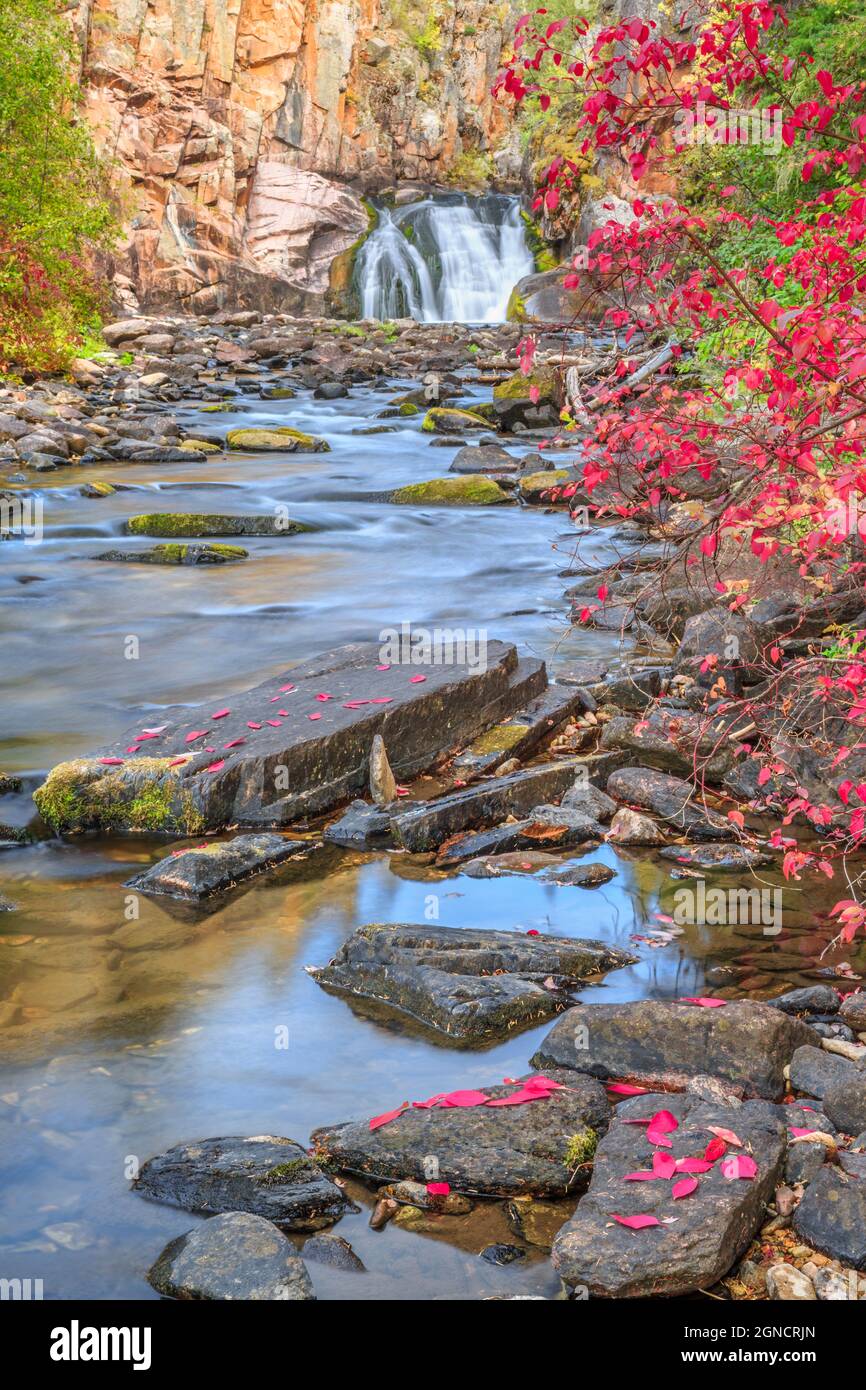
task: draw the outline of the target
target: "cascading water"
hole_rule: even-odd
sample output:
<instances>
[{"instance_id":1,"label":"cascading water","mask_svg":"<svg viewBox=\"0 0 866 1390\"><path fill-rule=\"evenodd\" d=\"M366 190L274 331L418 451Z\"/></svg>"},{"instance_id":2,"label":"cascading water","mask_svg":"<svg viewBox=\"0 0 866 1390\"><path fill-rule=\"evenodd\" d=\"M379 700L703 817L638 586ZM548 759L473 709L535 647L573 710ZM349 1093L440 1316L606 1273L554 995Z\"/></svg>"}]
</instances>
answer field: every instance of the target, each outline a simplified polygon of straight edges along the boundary
<instances>
[{"instance_id":1,"label":"cascading water","mask_svg":"<svg viewBox=\"0 0 866 1390\"><path fill-rule=\"evenodd\" d=\"M493 194L477 198L458 195L430 198L395 209L379 208L379 223L360 250L355 273L363 317L384 320L409 316L421 322L493 323L505 321L510 292L519 279L532 272L534 267L517 198Z\"/></svg>"}]
</instances>

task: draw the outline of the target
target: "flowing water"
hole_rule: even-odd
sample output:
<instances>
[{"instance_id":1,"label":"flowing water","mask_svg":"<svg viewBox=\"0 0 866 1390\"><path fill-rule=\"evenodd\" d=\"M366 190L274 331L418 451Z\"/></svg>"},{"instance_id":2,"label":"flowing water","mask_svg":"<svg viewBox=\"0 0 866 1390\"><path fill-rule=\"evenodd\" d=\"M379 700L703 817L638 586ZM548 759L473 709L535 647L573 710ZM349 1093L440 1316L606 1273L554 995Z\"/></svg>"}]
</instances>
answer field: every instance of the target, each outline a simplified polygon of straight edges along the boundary
<instances>
[{"instance_id":1,"label":"flowing water","mask_svg":"<svg viewBox=\"0 0 866 1390\"><path fill-rule=\"evenodd\" d=\"M535 268L517 198L492 194L471 200L462 195L429 198L395 209L379 208L379 224L362 246L356 266L363 316L381 320L410 317L422 322L503 323L510 295L516 282Z\"/></svg>"},{"instance_id":2,"label":"flowing water","mask_svg":"<svg viewBox=\"0 0 866 1390\"><path fill-rule=\"evenodd\" d=\"M18 909L0 915L0 997L20 1005L19 1022L0 1032L0 1276L42 1279L45 1297L154 1298L144 1274L165 1243L199 1218L143 1201L128 1189L135 1164L177 1142L213 1135L274 1133L305 1140L315 1125L381 1112L406 1100L522 1074L545 1026L480 1052L454 1051L407 1027L375 1021L315 985L302 966L326 961L359 922L423 920L430 893L437 895L442 925L548 930L630 946L630 937L658 926L675 886L648 854L597 851L618 876L597 892L550 886L531 876L490 881L431 873L407 856L331 852L308 865L269 874L196 912L141 898L141 919L130 921L125 879L166 852L164 842L87 839L44 843L0 854L0 890ZM37 780L39 772L169 708L225 697L330 646L370 638L401 622L485 629L557 664L615 652L616 634L565 632L562 593L574 546L563 513L505 507L469 511L394 507L380 500L384 490L446 472L454 450L433 446L413 419L391 433L363 434L400 384L356 390L344 401L241 401L232 415L185 414L203 430L285 422L327 437L333 452L316 455L234 455L182 466L112 466L86 471L123 489L100 501L79 495L80 475L60 471L44 487L46 533L41 546L0 545L0 766ZM338 1224L370 1271L353 1275L310 1264L316 1290L322 1298L476 1298L496 1292L554 1293L558 1284L542 1251L501 1270L477 1258L484 1245L511 1239L501 1203L481 1203L470 1217L442 1219L434 1235L367 1228L371 1192L352 1186L361 1209ZM735 983L744 990L808 981L829 932L791 884L784 935L773 942L751 927L691 927L675 940L633 945L641 960L581 996L606 1001L700 994L709 968L736 963ZM261 512L282 504L317 530L294 538L250 540L248 562L212 570L103 565L92 557L120 540L126 515L153 510ZM601 560L616 540L602 529L584 541L581 557ZM27 796L0 802L3 819L27 818Z\"/></svg>"}]
</instances>

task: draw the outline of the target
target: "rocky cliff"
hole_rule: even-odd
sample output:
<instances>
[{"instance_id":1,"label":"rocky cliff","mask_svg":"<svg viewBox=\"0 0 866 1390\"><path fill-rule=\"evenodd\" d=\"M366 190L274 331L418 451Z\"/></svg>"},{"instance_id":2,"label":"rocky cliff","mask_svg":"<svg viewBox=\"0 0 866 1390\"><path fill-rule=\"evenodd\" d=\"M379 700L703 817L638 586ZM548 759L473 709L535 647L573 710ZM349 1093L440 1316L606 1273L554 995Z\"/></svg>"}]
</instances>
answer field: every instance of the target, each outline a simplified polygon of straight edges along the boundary
<instances>
[{"instance_id":1,"label":"rocky cliff","mask_svg":"<svg viewBox=\"0 0 866 1390\"><path fill-rule=\"evenodd\" d=\"M513 180L519 162L506 113L489 94L515 15L509 4L477 0L142 0L71 0L69 8L81 49L86 108L101 150L117 165L126 235L117 252L114 281L118 298L130 309L182 308L203 313L222 306L311 311L321 309L331 261L368 229L362 194L405 181L423 184Z\"/></svg>"}]
</instances>

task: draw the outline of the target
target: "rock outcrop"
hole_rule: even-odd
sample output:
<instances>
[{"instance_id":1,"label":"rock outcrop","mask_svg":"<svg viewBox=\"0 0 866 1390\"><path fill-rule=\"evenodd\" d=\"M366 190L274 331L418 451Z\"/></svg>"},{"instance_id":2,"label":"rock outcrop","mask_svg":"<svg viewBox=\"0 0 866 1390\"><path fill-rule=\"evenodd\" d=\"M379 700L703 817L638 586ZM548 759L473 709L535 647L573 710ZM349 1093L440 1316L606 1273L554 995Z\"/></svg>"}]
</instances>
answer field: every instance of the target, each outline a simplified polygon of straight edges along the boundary
<instances>
[{"instance_id":1,"label":"rock outcrop","mask_svg":"<svg viewBox=\"0 0 866 1390\"><path fill-rule=\"evenodd\" d=\"M117 256L115 288L131 309L181 305L196 313L225 306L310 312L321 308L332 261L366 232L369 219L360 194L402 181L467 184L516 167L515 154L507 139L507 109L490 91L516 12L487 0L464 0L432 10L415 0L163 0L76 0L70 14L81 49L86 108L101 152L120 165L127 237Z\"/></svg>"}]
</instances>

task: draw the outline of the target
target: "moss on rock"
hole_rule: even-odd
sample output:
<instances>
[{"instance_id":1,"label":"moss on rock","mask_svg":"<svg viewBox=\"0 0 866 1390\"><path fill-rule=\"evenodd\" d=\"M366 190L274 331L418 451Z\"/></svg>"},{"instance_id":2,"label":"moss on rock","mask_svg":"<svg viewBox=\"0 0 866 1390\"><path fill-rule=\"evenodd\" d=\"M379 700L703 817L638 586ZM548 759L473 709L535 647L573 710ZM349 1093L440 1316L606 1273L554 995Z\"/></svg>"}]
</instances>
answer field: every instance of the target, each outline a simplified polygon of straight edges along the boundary
<instances>
[{"instance_id":1,"label":"moss on rock","mask_svg":"<svg viewBox=\"0 0 866 1390\"><path fill-rule=\"evenodd\" d=\"M530 391L537 388L539 401L553 401L556 396L557 385L555 371L549 368L537 371L528 376L518 371L504 381L497 384L494 388L494 400L530 400Z\"/></svg>"},{"instance_id":2,"label":"moss on rock","mask_svg":"<svg viewBox=\"0 0 866 1390\"><path fill-rule=\"evenodd\" d=\"M43 785L34 792L34 801L44 821L59 833L78 833L90 830L112 831L116 830L193 835L204 830L205 823L190 790L183 786L169 759L141 757L117 767L108 767L92 759L76 760L59 765L51 771Z\"/></svg>"},{"instance_id":3,"label":"moss on rock","mask_svg":"<svg viewBox=\"0 0 866 1390\"><path fill-rule=\"evenodd\" d=\"M227 441L229 449L238 451L325 452L330 451L330 445L324 440L289 427L281 426L264 429L243 428L229 431Z\"/></svg>"},{"instance_id":4,"label":"moss on rock","mask_svg":"<svg viewBox=\"0 0 866 1390\"><path fill-rule=\"evenodd\" d=\"M558 470L542 471L526 475L521 478L519 486L520 497L525 501L532 503L543 502L549 500L544 494L554 487L561 486L573 478L569 469L556 469Z\"/></svg>"},{"instance_id":5,"label":"moss on rock","mask_svg":"<svg viewBox=\"0 0 866 1390\"><path fill-rule=\"evenodd\" d=\"M274 516L244 515L159 513L138 515L127 519L126 528L128 534L170 538L181 537L194 538L205 538L231 536L281 535L309 531L313 529L303 523Z\"/></svg>"},{"instance_id":6,"label":"moss on rock","mask_svg":"<svg viewBox=\"0 0 866 1390\"><path fill-rule=\"evenodd\" d=\"M462 475L430 480L400 488L391 494L390 501L399 505L430 505L478 506L496 504L509 501L509 495L493 480L483 475Z\"/></svg>"},{"instance_id":7,"label":"moss on rock","mask_svg":"<svg viewBox=\"0 0 866 1390\"><path fill-rule=\"evenodd\" d=\"M434 407L428 411L422 424L422 429L426 432L440 432L449 434L470 432L479 429L487 429L488 423L484 417L474 411L445 407Z\"/></svg>"},{"instance_id":8,"label":"moss on rock","mask_svg":"<svg viewBox=\"0 0 866 1390\"><path fill-rule=\"evenodd\" d=\"M212 454L223 452L222 446L207 440L190 437L183 440L179 446L181 450L185 451Z\"/></svg>"}]
</instances>

